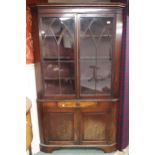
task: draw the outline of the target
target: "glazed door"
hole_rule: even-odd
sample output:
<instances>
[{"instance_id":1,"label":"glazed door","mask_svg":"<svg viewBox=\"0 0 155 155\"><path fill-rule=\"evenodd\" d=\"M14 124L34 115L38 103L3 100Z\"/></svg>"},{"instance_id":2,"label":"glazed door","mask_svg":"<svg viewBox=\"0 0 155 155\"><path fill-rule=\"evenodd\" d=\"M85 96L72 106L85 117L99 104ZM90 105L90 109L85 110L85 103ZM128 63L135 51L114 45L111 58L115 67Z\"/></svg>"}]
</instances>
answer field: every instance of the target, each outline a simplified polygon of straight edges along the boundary
<instances>
[{"instance_id":1,"label":"glazed door","mask_svg":"<svg viewBox=\"0 0 155 155\"><path fill-rule=\"evenodd\" d=\"M120 65L119 63L120 55L116 52L121 50L117 48L116 36L117 38L117 32L114 30L119 26L116 21L115 16L111 15L97 15L87 14L70 15L66 14L62 15L59 14L55 15L49 14L51 15L45 15L40 17L40 38L42 61L43 89L45 99L46 98L64 99L87 98L100 98L109 97L111 98L116 96L116 88L118 91L119 75L119 69Z\"/></svg>"},{"instance_id":2,"label":"glazed door","mask_svg":"<svg viewBox=\"0 0 155 155\"><path fill-rule=\"evenodd\" d=\"M80 61L79 59L80 77L80 95L81 97L85 96L89 97L92 96L97 97L108 96L112 96L112 91L113 83L112 79L114 75L113 74L113 51L115 32L114 33L115 27L115 21L113 16L93 15L88 14L90 15L79 15L79 36L80 40L79 47L79 55Z\"/></svg>"},{"instance_id":3,"label":"glazed door","mask_svg":"<svg viewBox=\"0 0 155 155\"><path fill-rule=\"evenodd\" d=\"M44 97L60 97L64 96L65 98L68 97L74 98L76 95L76 60L75 33L75 16L73 15L61 15L59 14L55 15L49 14L51 15L45 15L40 17L40 41L41 47L43 75L44 93Z\"/></svg>"}]
</instances>

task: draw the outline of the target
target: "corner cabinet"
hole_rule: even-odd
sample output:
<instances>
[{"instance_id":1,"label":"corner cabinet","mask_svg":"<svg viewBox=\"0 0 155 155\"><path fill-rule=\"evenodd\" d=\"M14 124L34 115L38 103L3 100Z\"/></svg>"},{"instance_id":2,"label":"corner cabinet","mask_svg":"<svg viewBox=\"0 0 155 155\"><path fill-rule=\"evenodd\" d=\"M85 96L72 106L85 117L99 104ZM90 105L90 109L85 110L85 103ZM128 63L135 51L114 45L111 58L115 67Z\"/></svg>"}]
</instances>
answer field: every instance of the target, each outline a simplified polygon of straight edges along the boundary
<instances>
[{"instance_id":1,"label":"corner cabinet","mask_svg":"<svg viewBox=\"0 0 155 155\"><path fill-rule=\"evenodd\" d=\"M119 101L120 65L121 53L121 44L123 23L122 20L122 13L125 5L121 3L90 3L86 4L78 3L63 3L48 3L46 4L37 4L31 6L32 14L33 36L35 59L36 85L37 89L37 102L39 123L40 135L40 149L44 152L50 152L55 149L62 148L85 148L83 147L100 148L106 152L110 152L116 150L117 120L117 116Z\"/></svg>"}]
</instances>

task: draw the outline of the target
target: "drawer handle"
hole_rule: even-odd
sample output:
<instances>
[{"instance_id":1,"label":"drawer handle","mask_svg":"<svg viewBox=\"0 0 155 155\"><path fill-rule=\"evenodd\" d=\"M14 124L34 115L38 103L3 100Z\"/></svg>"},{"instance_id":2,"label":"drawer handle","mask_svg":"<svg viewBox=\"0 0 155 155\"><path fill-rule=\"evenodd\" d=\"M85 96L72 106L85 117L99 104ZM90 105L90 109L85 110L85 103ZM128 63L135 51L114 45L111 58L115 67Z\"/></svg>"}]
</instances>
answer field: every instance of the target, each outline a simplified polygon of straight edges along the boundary
<instances>
[{"instance_id":1,"label":"drawer handle","mask_svg":"<svg viewBox=\"0 0 155 155\"><path fill-rule=\"evenodd\" d=\"M77 108L77 106L78 106L76 102L58 102L58 107L63 108Z\"/></svg>"},{"instance_id":2,"label":"drawer handle","mask_svg":"<svg viewBox=\"0 0 155 155\"><path fill-rule=\"evenodd\" d=\"M95 106L98 104L95 102L87 102L83 101L85 102L58 102L58 107L63 108L85 108Z\"/></svg>"},{"instance_id":3,"label":"drawer handle","mask_svg":"<svg viewBox=\"0 0 155 155\"><path fill-rule=\"evenodd\" d=\"M90 102L82 101L84 102L80 102L80 108L84 108L97 106L97 102Z\"/></svg>"}]
</instances>

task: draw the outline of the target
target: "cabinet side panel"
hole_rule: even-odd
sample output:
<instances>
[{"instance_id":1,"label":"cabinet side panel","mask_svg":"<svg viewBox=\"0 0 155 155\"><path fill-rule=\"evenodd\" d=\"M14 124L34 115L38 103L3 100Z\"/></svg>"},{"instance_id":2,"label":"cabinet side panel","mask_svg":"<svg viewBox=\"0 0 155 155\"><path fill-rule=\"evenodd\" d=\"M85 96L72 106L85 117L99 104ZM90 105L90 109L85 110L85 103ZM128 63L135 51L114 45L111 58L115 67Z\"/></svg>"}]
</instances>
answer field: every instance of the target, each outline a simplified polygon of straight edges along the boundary
<instances>
[{"instance_id":1,"label":"cabinet side panel","mask_svg":"<svg viewBox=\"0 0 155 155\"><path fill-rule=\"evenodd\" d=\"M43 117L44 117L43 112L43 104L39 103L37 103L38 116L39 130L40 138L40 142L43 143L45 142L44 137L44 130Z\"/></svg>"},{"instance_id":2,"label":"cabinet side panel","mask_svg":"<svg viewBox=\"0 0 155 155\"><path fill-rule=\"evenodd\" d=\"M115 38L114 52L113 55L114 60L113 63L113 76L114 74L112 81L113 79L113 93L114 91L113 96L115 97L119 97L120 91L119 92L120 88L120 64L121 56L122 38L123 23L122 22L122 14L116 14L116 23Z\"/></svg>"},{"instance_id":3,"label":"cabinet side panel","mask_svg":"<svg viewBox=\"0 0 155 155\"><path fill-rule=\"evenodd\" d=\"M39 24L37 10L38 9L34 8L32 10L32 32L33 42L34 50L35 66L36 82L37 93L37 97L39 98L42 97L43 93L43 89L42 76L41 61L40 45L39 42Z\"/></svg>"}]
</instances>

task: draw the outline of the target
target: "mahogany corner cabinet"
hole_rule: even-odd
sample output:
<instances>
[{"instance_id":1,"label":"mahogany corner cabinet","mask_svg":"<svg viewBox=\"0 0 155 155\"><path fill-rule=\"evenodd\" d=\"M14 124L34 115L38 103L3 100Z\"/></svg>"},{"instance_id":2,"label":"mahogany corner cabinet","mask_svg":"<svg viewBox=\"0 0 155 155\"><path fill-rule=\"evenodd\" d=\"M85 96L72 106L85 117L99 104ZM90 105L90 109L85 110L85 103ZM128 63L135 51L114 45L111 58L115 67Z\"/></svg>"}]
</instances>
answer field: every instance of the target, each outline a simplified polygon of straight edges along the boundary
<instances>
[{"instance_id":1,"label":"mahogany corner cabinet","mask_svg":"<svg viewBox=\"0 0 155 155\"><path fill-rule=\"evenodd\" d=\"M120 89L120 71L121 52L122 40L123 22L122 17L125 4L121 3L111 3L95 2L93 3L47 3L31 5L32 17L32 30L35 58L36 87L37 93L37 102L40 138L40 150L44 152L51 152L56 149L63 148L99 148L107 152L111 152L116 150L117 122L117 114L119 109Z\"/></svg>"}]
</instances>

